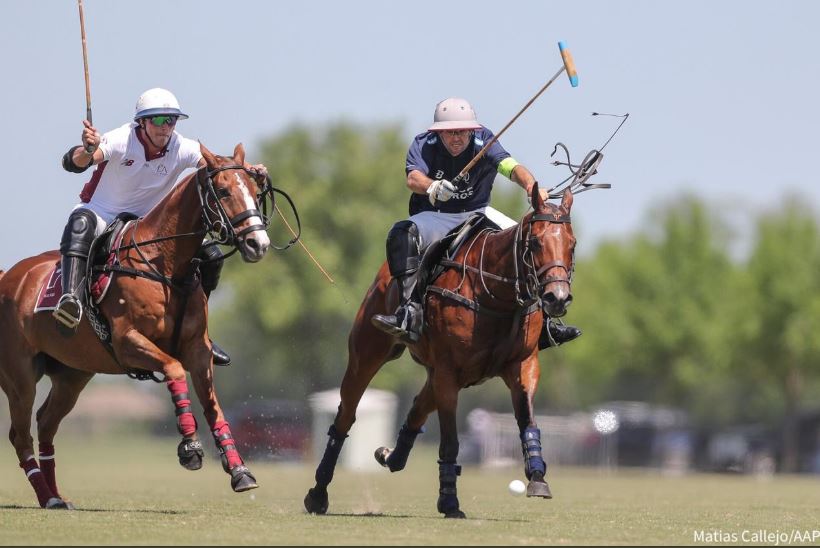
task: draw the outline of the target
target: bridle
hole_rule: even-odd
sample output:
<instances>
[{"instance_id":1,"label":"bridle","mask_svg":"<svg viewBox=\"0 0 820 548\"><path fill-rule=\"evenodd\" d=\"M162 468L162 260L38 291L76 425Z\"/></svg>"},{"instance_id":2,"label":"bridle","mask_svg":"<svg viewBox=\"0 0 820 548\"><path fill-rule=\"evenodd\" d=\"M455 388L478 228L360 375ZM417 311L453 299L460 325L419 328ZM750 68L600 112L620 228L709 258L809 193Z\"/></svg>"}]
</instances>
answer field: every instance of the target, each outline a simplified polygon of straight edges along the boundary
<instances>
[{"instance_id":1,"label":"bridle","mask_svg":"<svg viewBox=\"0 0 820 548\"><path fill-rule=\"evenodd\" d=\"M527 301L542 300L545 288L552 283L565 283L570 288L574 270L574 250L572 264L566 265L562 260L555 260L539 266L535 264L533 248L541 246L540 241L532 235L533 224L537 222L547 222L553 224L568 224L572 222L568 213L562 211L558 213L535 213L526 221L518 224L514 243L515 267L515 291L516 301L520 306L526 302L522 297L522 292L519 281L524 281L524 289L523 293ZM523 275L519 274L518 245L522 245L521 262L523 266ZM563 270L563 275L548 275L549 271L556 268ZM523 235L525 224L527 232L526 238Z\"/></svg>"},{"instance_id":2,"label":"bridle","mask_svg":"<svg viewBox=\"0 0 820 548\"><path fill-rule=\"evenodd\" d=\"M271 245L278 250L285 250L298 241L301 230L300 220L293 202L287 193L273 186L269 175L251 171L241 165L235 164L210 169L202 168L197 172L197 184L198 194L202 208L202 216L205 232L216 244L233 246L233 250L224 256L226 257L238 251L238 244L247 234L260 230L267 230L270 224L272 212L276 208L274 192L281 194L288 202L294 213L298 229L296 235L284 246ZM256 208L248 209L230 218L220 200L229 195L226 188L217 188L214 183L214 174L230 170L243 171L256 181L260 188L255 200ZM262 222L250 225L238 231L237 226L251 217L259 217Z\"/></svg>"},{"instance_id":3,"label":"bridle","mask_svg":"<svg viewBox=\"0 0 820 548\"><path fill-rule=\"evenodd\" d=\"M461 269L461 282L452 290L431 285L426 290L454 300L478 313L485 313L496 316L509 316L511 312L500 312L463 296L459 292L466 279L467 270L477 275L485 292L491 298L497 301L504 301L490 290L486 282L486 278L513 286L516 310L512 315L527 315L544 308L543 299L543 292L547 285L555 282L571 284L574 267L574 250L572 263L568 266L562 261L556 260L539 266L535 264L533 247L540 246L540 241L532 235L532 226L538 222L561 223L570 223L570 214L562 211L561 213L533 213L529 219L523 219L517 226L513 246L514 276L510 278L485 271L483 263L487 238L495 230L483 229L473 240L465 252L462 261L458 262L445 258L440 261L441 266ZM474 245L478 242L482 235L484 236L479 255L478 267L467 264L467 259ZM555 276L547 274L554 268L563 269L565 276ZM525 229L527 236L523 237Z\"/></svg>"},{"instance_id":4,"label":"bridle","mask_svg":"<svg viewBox=\"0 0 820 548\"><path fill-rule=\"evenodd\" d=\"M271 245L274 249L285 250L298 241L301 233L301 225L298 213L292 200L287 193L272 186L269 174L262 175L237 164L233 164L212 169L205 167L198 169L195 175L198 195L201 205L203 228L193 232L181 233L140 241L136 240L137 227L141 219L135 220L131 234L130 241L126 244L121 243L114 251L117 258L123 250L134 249L139 256L141 263L147 266L149 270L142 270L123 266L117 262L99 267L95 267L95 271L119 272L160 282L176 290L181 290L179 283L159 272L143 251L143 247L154 243L186 237L208 237L212 245L230 245L234 249L215 259L198 260L200 263L226 259L238 251L242 239L249 233L260 230L266 230L270 224L272 213L276 207L273 193L278 193L285 197L293 211L298 230L293 238L284 246ZM264 180L255 199L255 206L230 218L219 199L228 195L227 189L215 187L213 176L227 170L242 170L257 181ZM263 222L254 224L237 231L237 225L254 216L258 216Z\"/></svg>"}]
</instances>

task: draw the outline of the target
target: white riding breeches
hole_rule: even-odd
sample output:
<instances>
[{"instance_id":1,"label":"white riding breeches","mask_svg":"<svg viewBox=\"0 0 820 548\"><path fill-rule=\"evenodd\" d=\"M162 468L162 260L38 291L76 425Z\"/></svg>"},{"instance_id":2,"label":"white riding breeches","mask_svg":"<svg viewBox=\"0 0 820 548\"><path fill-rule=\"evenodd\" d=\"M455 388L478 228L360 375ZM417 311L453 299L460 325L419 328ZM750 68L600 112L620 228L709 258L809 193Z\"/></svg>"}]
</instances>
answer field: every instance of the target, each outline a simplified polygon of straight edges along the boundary
<instances>
[{"instance_id":1,"label":"white riding breeches","mask_svg":"<svg viewBox=\"0 0 820 548\"><path fill-rule=\"evenodd\" d=\"M424 211L409 217L410 221L416 224L419 230L421 242L420 246L421 250L425 249L431 244L447 235L451 230L468 219L473 213L484 213L486 217L497 224L502 230L518 224L504 214L491 207L487 206L470 212L454 213L446 213L434 211Z\"/></svg>"}]
</instances>

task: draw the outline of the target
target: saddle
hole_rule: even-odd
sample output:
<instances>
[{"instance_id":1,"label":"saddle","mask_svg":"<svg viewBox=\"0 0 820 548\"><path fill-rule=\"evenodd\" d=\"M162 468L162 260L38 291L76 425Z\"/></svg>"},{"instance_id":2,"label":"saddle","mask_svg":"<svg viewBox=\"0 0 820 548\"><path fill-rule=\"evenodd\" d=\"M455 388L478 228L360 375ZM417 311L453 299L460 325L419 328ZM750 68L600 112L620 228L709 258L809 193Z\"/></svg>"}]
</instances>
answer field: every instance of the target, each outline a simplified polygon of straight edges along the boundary
<instances>
[{"instance_id":1,"label":"saddle","mask_svg":"<svg viewBox=\"0 0 820 548\"><path fill-rule=\"evenodd\" d=\"M500 230L499 226L488 218L482 213L474 213L467 220L450 231L446 236L430 245L425 251L420 262L419 268L416 274L417 278L416 290L419 295L424 295L427 287L435 281L449 266L442 264L443 260L453 260L465 243L471 240L475 235L484 230L488 229L494 232Z\"/></svg>"},{"instance_id":2,"label":"saddle","mask_svg":"<svg viewBox=\"0 0 820 548\"><path fill-rule=\"evenodd\" d=\"M86 279L91 281L86 287L89 291L82 291L83 309L88 308L90 304L98 305L104 297L111 280L110 273L103 271L103 265L113 260L112 249L119 244L119 237L126 224L137 217L129 213L123 213L112 221L102 234L94 239L90 248L86 272ZM60 262L58 259L40 290L33 312L50 311L54 310L62 294L62 275Z\"/></svg>"}]
</instances>

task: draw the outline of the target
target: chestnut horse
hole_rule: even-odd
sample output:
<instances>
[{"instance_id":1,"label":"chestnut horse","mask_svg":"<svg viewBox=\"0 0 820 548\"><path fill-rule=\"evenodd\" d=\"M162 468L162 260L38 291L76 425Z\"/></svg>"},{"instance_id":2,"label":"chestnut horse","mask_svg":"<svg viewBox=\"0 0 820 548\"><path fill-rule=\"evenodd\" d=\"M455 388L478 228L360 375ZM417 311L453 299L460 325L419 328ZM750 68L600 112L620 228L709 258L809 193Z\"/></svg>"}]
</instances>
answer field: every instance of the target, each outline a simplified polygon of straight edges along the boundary
<instances>
[{"instance_id":1,"label":"chestnut horse","mask_svg":"<svg viewBox=\"0 0 820 548\"><path fill-rule=\"evenodd\" d=\"M464 518L457 499L456 482L461 467L456 464L459 447L456 422L456 410L459 390L493 377L501 377L510 389L514 412L520 430L529 497L552 498L545 479L546 465L541 455L540 432L534 421L533 400L539 378L538 342L543 320L542 310L553 317L563 316L572 298L570 289L575 243L569 215L574 196L565 190L560 207L543 200L536 185L530 197L534 212L527 214L517 226L501 231L483 230L464 244L452 260L442 263L448 268L425 290L425 325L419 342L408 346L413 358L427 369L427 381L415 399L393 449L377 448L376 459L393 472L403 470L417 434L421 432L429 414L437 409L440 426L438 511L448 517ZM328 507L328 489L343 442L355 420L355 412L363 392L382 365L400 356L405 345L371 325L371 316L394 310L399 299L385 262L358 311L349 339L349 360L341 387L341 404L328 434L330 439L315 475L316 485L308 491L304 504L309 513L325 514Z\"/></svg>"},{"instance_id":2,"label":"chestnut horse","mask_svg":"<svg viewBox=\"0 0 820 548\"><path fill-rule=\"evenodd\" d=\"M219 157L200 146L207 165L184 179L143 218L127 225L121 246L117 247L114 277L98 311L110 323L111 347L107 348L98 338L87 313L73 335L67 336L49 312L34 312L39 290L61 255L55 250L22 260L0 277L0 386L8 397L11 419L10 440L42 508L71 508L58 491L55 473L54 438L62 419L71 411L84 387L96 373L117 374L138 370L163 374L176 409L178 429L184 438L177 449L181 465L193 470L201 468L203 453L189 399L186 371L190 376L234 490L240 492L257 487L255 479L241 459L214 390L211 345L207 330L207 300L195 274L195 258L206 234L223 243L233 245L247 263L260 261L271 243L266 232L267 218L259 210L259 199L264 203L272 188L268 180L243 168L244 150L241 144L235 148L233 157ZM35 457L30 429L36 384L45 373L51 378L52 388L36 414L40 461Z\"/></svg>"}]
</instances>

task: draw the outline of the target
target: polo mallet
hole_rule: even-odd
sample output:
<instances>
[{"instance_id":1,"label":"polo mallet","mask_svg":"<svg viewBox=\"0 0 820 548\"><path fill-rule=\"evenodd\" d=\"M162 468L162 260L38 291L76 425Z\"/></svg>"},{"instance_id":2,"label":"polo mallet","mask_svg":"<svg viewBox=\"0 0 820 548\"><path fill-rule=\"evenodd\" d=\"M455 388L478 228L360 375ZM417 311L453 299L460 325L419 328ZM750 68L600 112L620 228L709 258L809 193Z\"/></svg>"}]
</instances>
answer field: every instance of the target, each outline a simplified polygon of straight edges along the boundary
<instances>
[{"instance_id":1,"label":"polo mallet","mask_svg":"<svg viewBox=\"0 0 820 548\"><path fill-rule=\"evenodd\" d=\"M451 182L457 187L469 171L483 156L486 152L501 136L565 70L572 87L578 87L578 78L573 59L569 51L566 46L565 42L559 40L558 45L563 62L563 65L555 74L524 106L481 150L476 155L461 171Z\"/></svg>"},{"instance_id":2,"label":"polo mallet","mask_svg":"<svg viewBox=\"0 0 820 548\"><path fill-rule=\"evenodd\" d=\"M84 66L85 88L87 109L86 110L86 118L89 123L93 125L92 118L90 82L88 63L87 45L84 21L84 13L82 0L78 0L78 7L79 11L83 58ZM87 153L91 154L95 151L93 149L89 150L90 146L85 148Z\"/></svg>"}]
</instances>

